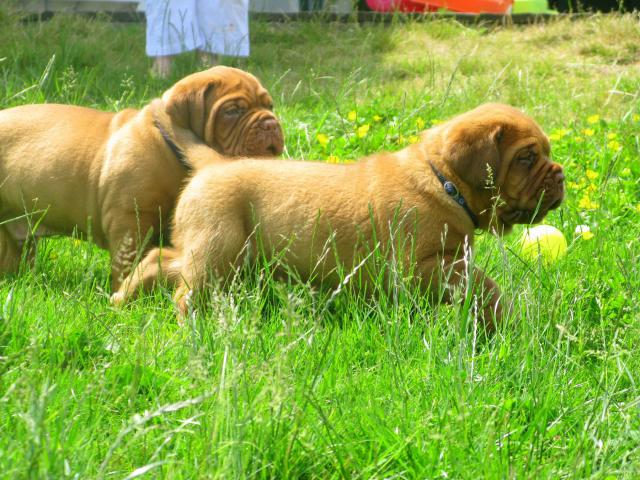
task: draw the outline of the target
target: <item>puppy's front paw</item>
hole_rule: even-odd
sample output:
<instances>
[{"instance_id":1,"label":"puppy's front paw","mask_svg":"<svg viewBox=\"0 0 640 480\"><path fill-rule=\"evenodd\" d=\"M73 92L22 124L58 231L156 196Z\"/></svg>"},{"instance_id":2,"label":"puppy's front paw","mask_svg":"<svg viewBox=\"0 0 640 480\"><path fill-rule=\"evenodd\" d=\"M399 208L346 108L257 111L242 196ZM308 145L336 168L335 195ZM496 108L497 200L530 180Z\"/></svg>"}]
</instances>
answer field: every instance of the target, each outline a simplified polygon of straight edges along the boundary
<instances>
[{"instance_id":1,"label":"puppy's front paw","mask_svg":"<svg viewBox=\"0 0 640 480\"><path fill-rule=\"evenodd\" d=\"M174 300L177 310L177 322L180 327L185 326L190 315L195 316L195 311L193 308L193 298L194 292L192 289L188 289L185 285L177 289L174 295Z\"/></svg>"},{"instance_id":2,"label":"puppy's front paw","mask_svg":"<svg viewBox=\"0 0 640 480\"><path fill-rule=\"evenodd\" d=\"M110 304L113 306L119 307L123 305L124 304L126 299L124 293L120 292L116 292L111 295L110 300Z\"/></svg>"},{"instance_id":3,"label":"puppy's front paw","mask_svg":"<svg viewBox=\"0 0 640 480\"><path fill-rule=\"evenodd\" d=\"M482 313L482 320L485 330L490 333L493 333L501 322L503 315L503 304L504 300L500 291L496 283L492 279L486 278L484 283L485 288L483 293L485 297L485 304Z\"/></svg>"}]
</instances>

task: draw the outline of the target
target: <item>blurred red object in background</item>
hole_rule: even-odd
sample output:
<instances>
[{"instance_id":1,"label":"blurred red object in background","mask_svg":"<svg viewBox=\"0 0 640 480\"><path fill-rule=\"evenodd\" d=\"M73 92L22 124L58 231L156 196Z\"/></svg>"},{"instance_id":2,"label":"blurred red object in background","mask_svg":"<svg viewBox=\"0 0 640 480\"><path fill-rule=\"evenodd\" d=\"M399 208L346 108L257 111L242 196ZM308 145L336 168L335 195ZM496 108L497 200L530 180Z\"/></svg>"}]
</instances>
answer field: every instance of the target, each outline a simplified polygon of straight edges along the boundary
<instances>
[{"instance_id":1,"label":"blurred red object in background","mask_svg":"<svg viewBox=\"0 0 640 480\"><path fill-rule=\"evenodd\" d=\"M436 11L443 8L455 12L477 14L481 13L504 14L508 13L510 8L513 4L513 0L366 0L367 5L371 10L379 12L388 12L397 11L409 13L414 12Z\"/></svg>"},{"instance_id":2,"label":"blurred red object in background","mask_svg":"<svg viewBox=\"0 0 640 480\"><path fill-rule=\"evenodd\" d=\"M408 13L417 12L423 12L436 11L440 7L435 6L431 7L424 2L417 2L413 0L366 0L367 6L372 10L378 12L391 12L396 11Z\"/></svg>"},{"instance_id":3,"label":"blurred red object in background","mask_svg":"<svg viewBox=\"0 0 640 480\"><path fill-rule=\"evenodd\" d=\"M500 14L508 14L514 0L414 0L415 2L424 4L429 7L443 8L455 12L477 14L483 13Z\"/></svg>"}]
</instances>

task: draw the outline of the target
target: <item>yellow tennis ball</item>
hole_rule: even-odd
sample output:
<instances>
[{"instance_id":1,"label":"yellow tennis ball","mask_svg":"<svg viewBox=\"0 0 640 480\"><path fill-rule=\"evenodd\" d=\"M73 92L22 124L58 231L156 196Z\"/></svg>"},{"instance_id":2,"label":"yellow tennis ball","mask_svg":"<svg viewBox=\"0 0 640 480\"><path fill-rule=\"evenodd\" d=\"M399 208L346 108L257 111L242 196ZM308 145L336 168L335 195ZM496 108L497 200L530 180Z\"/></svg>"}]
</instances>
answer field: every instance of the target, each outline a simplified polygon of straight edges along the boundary
<instances>
[{"instance_id":1,"label":"yellow tennis ball","mask_svg":"<svg viewBox=\"0 0 640 480\"><path fill-rule=\"evenodd\" d=\"M546 225L540 225L525 230L521 240L521 253L522 257L530 261L536 261L540 257L545 264L550 264L557 260L566 254L567 248L567 243L565 238L561 231L552 226Z\"/></svg>"}]
</instances>

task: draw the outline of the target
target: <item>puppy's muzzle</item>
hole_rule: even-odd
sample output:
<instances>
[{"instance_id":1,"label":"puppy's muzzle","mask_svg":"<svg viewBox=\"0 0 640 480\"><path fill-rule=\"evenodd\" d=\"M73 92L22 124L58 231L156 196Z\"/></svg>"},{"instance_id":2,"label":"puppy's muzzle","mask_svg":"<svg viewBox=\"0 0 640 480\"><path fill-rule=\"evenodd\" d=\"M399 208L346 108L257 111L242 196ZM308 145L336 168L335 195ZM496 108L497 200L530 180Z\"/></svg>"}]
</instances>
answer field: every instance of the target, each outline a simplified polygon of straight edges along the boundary
<instances>
[{"instance_id":1,"label":"puppy's muzzle","mask_svg":"<svg viewBox=\"0 0 640 480\"><path fill-rule=\"evenodd\" d=\"M559 207L564 198L565 192L565 177L562 167L556 163L551 163L551 166L544 178L542 192L542 206L546 212Z\"/></svg>"},{"instance_id":2,"label":"puppy's muzzle","mask_svg":"<svg viewBox=\"0 0 640 480\"><path fill-rule=\"evenodd\" d=\"M276 156L282 154L284 147L284 138L281 126L277 119L270 113L267 115L262 115L252 121L248 126L244 144L244 154L252 156Z\"/></svg>"},{"instance_id":3,"label":"puppy's muzzle","mask_svg":"<svg viewBox=\"0 0 640 480\"><path fill-rule=\"evenodd\" d=\"M549 211L558 208L561 204L564 198L565 192L565 178L562 166L554 162L549 162L546 171L542 177L542 182L535 198L537 198L537 204L535 209L522 216L525 222L538 223L543 220Z\"/></svg>"},{"instance_id":4,"label":"puppy's muzzle","mask_svg":"<svg viewBox=\"0 0 640 480\"><path fill-rule=\"evenodd\" d=\"M546 161L539 169L531 182L528 190L522 194L522 198L527 206L509 206L500 213L500 219L507 225L537 223L543 220L550 210L558 208L561 204L565 195L565 178L562 166L554 162Z\"/></svg>"}]
</instances>

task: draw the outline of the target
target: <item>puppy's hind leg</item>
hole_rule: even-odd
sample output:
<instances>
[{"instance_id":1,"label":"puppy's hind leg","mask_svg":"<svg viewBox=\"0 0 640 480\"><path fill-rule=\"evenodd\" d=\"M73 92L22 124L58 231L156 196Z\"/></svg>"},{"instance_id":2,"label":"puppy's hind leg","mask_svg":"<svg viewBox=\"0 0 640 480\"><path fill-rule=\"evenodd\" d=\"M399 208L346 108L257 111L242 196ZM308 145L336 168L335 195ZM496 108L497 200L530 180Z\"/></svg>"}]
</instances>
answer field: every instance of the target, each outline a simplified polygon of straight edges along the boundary
<instances>
[{"instance_id":1,"label":"puppy's hind leg","mask_svg":"<svg viewBox=\"0 0 640 480\"><path fill-rule=\"evenodd\" d=\"M165 281L169 288L173 288L179 279L181 268L179 251L166 246L165 248L153 248L121 284L119 288L111 297L111 303L115 305L121 305L136 297L141 292L149 292L159 283Z\"/></svg>"},{"instance_id":2,"label":"puppy's hind leg","mask_svg":"<svg viewBox=\"0 0 640 480\"><path fill-rule=\"evenodd\" d=\"M225 229L225 235L200 236L199 241L183 254L183 258L179 262L182 268L177 282L177 286L174 296L174 301L178 310L178 323L182 325L189 313L190 308L197 302L209 279L216 278L224 281L230 279L238 270L242 264L246 250L247 238L240 222L230 222L224 223Z\"/></svg>"},{"instance_id":3,"label":"puppy's hind leg","mask_svg":"<svg viewBox=\"0 0 640 480\"><path fill-rule=\"evenodd\" d=\"M16 242L14 238L5 226L0 226L0 273L5 274L16 273L19 269L21 261L21 250Z\"/></svg>"},{"instance_id":4,"label":"puppy's hind leg","mask_svg":"<svg viewBox=\"0 0 640 480\"><path fill-rule=\"evenodd\" d=\"M175 304L178 311L177 318L179 324L183 325L189 313L190 306L192 307L198 296L204 288L208 277L207 272L207 260L206 252L194 252L185 253L189 257L181 259L182 269L179 276L176 289L173 298Z\"/></svg>"}]
</instances>

